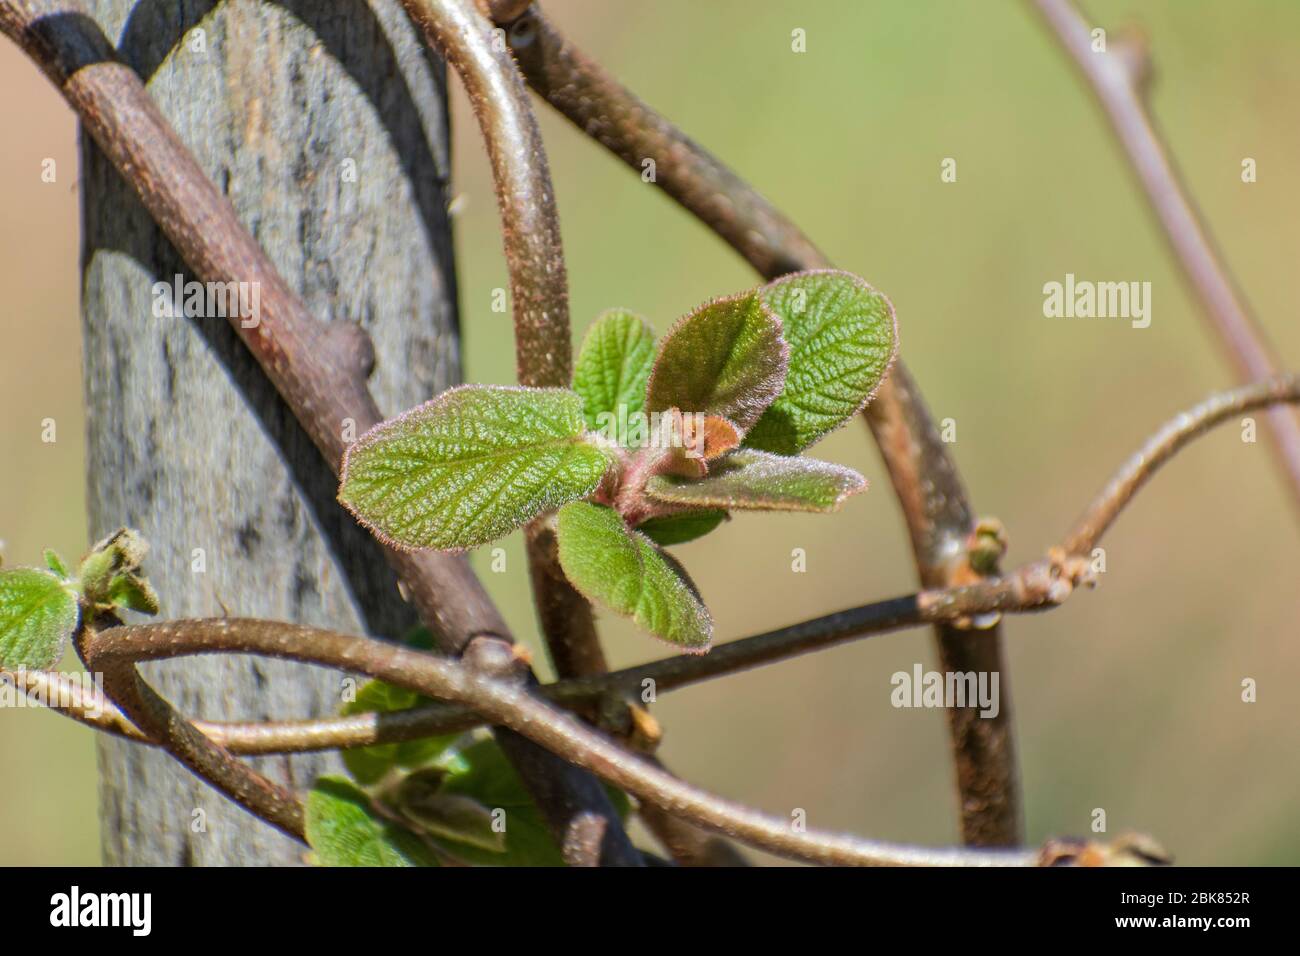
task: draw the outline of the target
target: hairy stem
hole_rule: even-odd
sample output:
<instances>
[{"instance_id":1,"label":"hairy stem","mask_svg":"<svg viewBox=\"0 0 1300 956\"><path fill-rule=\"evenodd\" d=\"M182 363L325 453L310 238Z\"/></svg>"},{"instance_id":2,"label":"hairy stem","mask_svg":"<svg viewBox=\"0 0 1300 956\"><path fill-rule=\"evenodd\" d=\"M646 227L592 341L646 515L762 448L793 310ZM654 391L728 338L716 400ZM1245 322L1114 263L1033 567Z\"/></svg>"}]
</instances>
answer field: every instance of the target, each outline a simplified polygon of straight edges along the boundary
<instances>
[{"instance_id":1,"label":"hairy stem","mask_svg":"<svg viewBox=\"0 0 1300 956\"><path fill-rule=\"evenodd\" d=\"M177 711L142 678L132 662L120 660L101 660L94 655L95 629L82 625L75 637L75 644L89 672L101 674L104 690L120 707L124 716L177 760L240 806L294 838L305 842L305 813L301 802L290 792L238 760L204 734ZM121 624L116 618L108 618L104 624Z\"/></svg>"},{"instance_id":2,"label":"hairy stem","mask_svg":"<svg viewBox=\"0 0 1300 956\"><path fill-rule=\"evenodd\" d=\"M252 653L360 672L421 694L463 704L496 725L507 726L574 764L598 775L638 797L698 825L783 856L809 862L845 865L961 866L1034 865L1040 860L1037 850L932 849L858 839L852 836L798 830L785 818L769 816L683 782L617 744L522 687L486 676L474 668L372 639L280 623L218 619L122 627L87 635L84 643L87 665L104 670L133 666L137 662L208 653Z\"/></svg>"},{"instance_id":3,"label":"hairy stem","mask_svg":"<svg viewBox=\"0 0 1300 956\"><path fill-rule=\"evenodd\" d=\"M515 334L517 379L522 386L569 387L572 374L572 352L567 279L558 214L546 154L524 83L507 49L493 42L493 25L466 0L403 0L406 11L459 74L478 122L491 164L510 279ZM538 618L558 675L597 673L606 668L589 605L568 581L559 566L553 531L537 520L526 529L526 545Z\"/></svg>"},{"instance_id":4,"label":"hairy stem","mask_svg":"<svg viewBox=\"0 0 1300 956\"><path fill-rule=\"evenodd\" d=\"M828 267L828 260L788 219L723 164L635 96L563 37L535 5L519 14L517 4L509 4L508 40L524 75L536 92L589 136L638 171L646 157L656 160L655 183L728 243L762 275L769 279L791 271ZM964 545L975 523L962 483L915 384L903 363L898 362L865 413L901 503L910 534L922 587L939 588L971 578ZM1009 694L1004 693L1004 705L996 719L980 719L976 708L953 708L948 711L965 841L977 845L1008 845L1020 842L1022 826ZM979 634L945 624L936 629L941 660L946 671L999 671L1007 688L1007 669L998 628Z\"/></svg>"},{"instance_id":5,"label":"hairy stem","mask_svg":"<svg viewBox=\"0 0 1300 956\"><path fill-rule=\"evenodd\" d=\"M1076 581L1070 576L1144 484L1184 445L1237 415L1279 403L1300 403L1300 375L1291 375L1212 396L1169 421L1123 464L1073 527L1054 557L1029 563L1008 576L954 588L922 592L836 613L717 646L710 655L673 657L603 675L562 681L541 687L538 691L557 704L583 712L612 694L641 691L645 681L653 681L657 693L838 645L847 641L913 626L990 614L1042 610L1061 604L1073 591ZM453 704L440 703L398 712L279 723L194 723L205 735L235 754L262 754L353 747L403 741L467 730L484 722L472 710ZM110 701L95 696L87 701L80 683L62 674L24 670L0 672L0 676L71 717L96 728L151 743Z\"/></svg>"}]
</instances>

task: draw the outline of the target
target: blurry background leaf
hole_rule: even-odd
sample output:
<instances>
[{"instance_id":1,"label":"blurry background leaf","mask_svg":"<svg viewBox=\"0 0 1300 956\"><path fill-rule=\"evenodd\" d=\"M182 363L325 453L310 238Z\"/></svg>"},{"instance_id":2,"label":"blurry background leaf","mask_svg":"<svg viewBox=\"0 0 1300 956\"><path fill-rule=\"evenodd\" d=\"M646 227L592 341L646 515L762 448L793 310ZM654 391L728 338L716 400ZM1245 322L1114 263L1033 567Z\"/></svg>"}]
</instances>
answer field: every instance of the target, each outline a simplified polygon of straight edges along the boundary
<instances>
[{"instance_id":1,"label":"blurry background leaf","mask_svg":"<svg viewBox=\"0 0 1300 956\"><path fill-rule=\"evenodd\" d=\"M344 764L355 779L365 785L376 783L393 767L412 769L433 762L456 741L459 735L447 735L402 742L347 749L340 751ZM410 691L376 680L371 680L360 686L355 700L345 704L339 713L344 716L370 712L382 713L405 710L431 701Z\"/></svg>"},{"instance_id":2,"label":"blurry background leaf","mask_svg":"<svg viewBox=\"0 0 1300 956\"><path fill-rule=\"evenodd\" d=\"M416 835L376 815L366 794L348 780L327 776L317 780L306 801L306 837L318 865L334 867L406 867L439 865L436 856Z\"/></svg>"},{"instance_id":3,"label":"blurry background leaf","mask_svg":"<svg viewBox=\"0 0 1300 956\"><path fill-rule=\"evenodd\" d=\"M499 854L506 852L505 832L494 828L492 812L475 798L458 793L446 792L443 788L447 775L441 771L418 771L407 776L399 785L396 798L399 809L421 830L436 838L444 838L456 843Z\"/></svg>"},{"instance_id":4,"label":"blurry background leaf","mask_svg":"<svg viewBox=\"0 0 1300 956\"><path fill-rule=\"evenodd\" d=\"M542 817L520 779L493 740L485 739L466 748L460 753L464 761L462 769L449 773L444 781L441 794L471 799L490 812L504 810L505 852L501 853L470 844L460 843L447 848L466 862L487 865L533 866L563 866L563 859Z\"/></svg>"},{"instance_id":5,"label":"blurry background leaf","mask_svg":"<svg viewBox=\"0 0 1300 956\"><path fill-rule=\"evenodd\" d=\"M380 795L387 805L410 821L410 825L448 855L463 863L486 866L563 866L563 858L540 813L518 776L493 739L484 737L448 754L438 767L413 771ZM625 817L630 811L630 802L625 794L606 785L606 790L620 815Z\"/></svg>"}]
</instances>

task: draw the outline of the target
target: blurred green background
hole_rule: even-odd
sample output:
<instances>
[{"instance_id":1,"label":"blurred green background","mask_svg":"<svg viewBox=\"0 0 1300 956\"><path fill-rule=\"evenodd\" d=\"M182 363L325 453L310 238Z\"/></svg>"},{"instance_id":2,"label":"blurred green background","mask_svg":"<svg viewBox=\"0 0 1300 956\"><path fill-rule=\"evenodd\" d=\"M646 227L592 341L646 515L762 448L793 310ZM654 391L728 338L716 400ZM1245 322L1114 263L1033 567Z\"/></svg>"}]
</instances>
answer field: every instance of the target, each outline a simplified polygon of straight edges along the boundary
<instances>
[{"instance_id":1,"label":"blurred green background","mask_svg":"<svg viewBox=\"0 0 1300 956\"><path fill-rule=\"evenodd\" d=\"M1016 2L709 0L608 3L550 1L548 12L573 39L788 212L838 265L860 273L895 301L905 356L937 417L956 419L955 455L980 514L999 516L1011 533L1010 565L1033 558L1055 541L1121 460L1168 415L1232 381L1227 364L1185 288L1098 110L1027 4ZM1093 808L1105 808L1111 834L1130 827L1155 833L1183 864L1300 864L1300 728L1296 520L1264 442L1245 444L1231 425L1196 444L1155 480L1107 538L1108 569L1099 588L1048 614L1008 620L1006 634L1030 839L1088 832ZM655 710L667 733L662 756L682 776L780 815L803 807L810 825L932 845L957 840L955 799L942 712L891 708L889 675L934 660L930 632L917 628L666 695ZM1139 24L1150 36L1157 72L1152 109L1221 247L1283 358L1300 356L1297 187L1300 4L1259 0L1112 2L1089 4L1099 25ZM1 230L0 533L5 564L35 563L46 545L74 555L84 550L75 120L48 83L7 42L0 46L0 128L12 131L0 153L4 224ZM745 516L679 553L711 605L721 641L914 589L910 552L888 481L865 427L854 421L816 451L865 472L874 487L835 516ZM539 104L563 223L576 335L600 309L623 305L649 316L659 330L700 301L755 284L746 265L661 194ZM0 712L0 864L89 864L98 860L92 734L47 711ZM492 289L507 285L488 170L461 90L453 83L458 247L467 380L508 383L514 375L508 318L491 311ZM1142 331L1122 321L1044 319L1041 286L1070 272L1087 279L1153 283L1153 324ZM536 645L521 545L514 535L502 575L475 559L518 634ZM615 666L655 658L664 649L619 620L601 621ZM58 159L58 183L39 181L44 157ZM958 160L958 182L940 183L942 158ZM1241 183L1242 158L1258 160L1258 183ZM1244 677L1258 680L1258 703L1240 702ZM58 421L58 442L40 442L40 420ZM808 573L791 573L793 547L807 550ZM791 52L793 29L806 30L807 53Z\"/></svg>"}]
</instances>

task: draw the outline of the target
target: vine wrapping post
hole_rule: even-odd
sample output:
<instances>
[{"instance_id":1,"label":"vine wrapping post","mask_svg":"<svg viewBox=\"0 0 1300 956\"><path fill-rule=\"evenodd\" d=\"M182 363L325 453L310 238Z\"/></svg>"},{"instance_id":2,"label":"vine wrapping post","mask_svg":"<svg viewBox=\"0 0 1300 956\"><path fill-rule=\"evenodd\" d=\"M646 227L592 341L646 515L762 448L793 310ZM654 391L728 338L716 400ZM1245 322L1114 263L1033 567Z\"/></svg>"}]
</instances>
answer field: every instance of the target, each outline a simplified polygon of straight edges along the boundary
<instances>
[{"instance_id":1,"label":"vine wrapping post","mask_svg":"<svg viewBox=\"0 0 1300 956\"><path fill-rule=\"evenodd\" d=\"M139 195L146 208L197 274L207 281L259 283L261 291L261 321L249 328L238 315L229 316L232 325L332 468L337 468L347 445L348 423L362 431L383 419L365 383L373 356L368 339L359 327L344 322L322 327L291 291L171 128L133 72L118 61L109 42L75 2L61 0L24 4L5 0L0 6L0 29L34 59L80 116L88 132ZM389 551L390 560L443 651L456 656L473 637L488 635L511 641L506 626L462 555ZM608 862L641 863L598 782L507 731L503 743L532 784L562 841L570 817L591 810L609 821L605 834Z\"/></svg>"}]
</instances>

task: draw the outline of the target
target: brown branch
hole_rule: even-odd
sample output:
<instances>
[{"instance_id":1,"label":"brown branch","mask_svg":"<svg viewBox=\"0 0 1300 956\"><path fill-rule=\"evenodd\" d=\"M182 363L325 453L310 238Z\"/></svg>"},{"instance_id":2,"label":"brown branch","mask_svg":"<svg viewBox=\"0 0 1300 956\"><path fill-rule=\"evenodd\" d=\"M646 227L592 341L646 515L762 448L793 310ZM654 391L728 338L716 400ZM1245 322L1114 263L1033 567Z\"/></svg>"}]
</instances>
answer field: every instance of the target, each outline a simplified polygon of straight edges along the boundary
<instances>
[{"instance_id":1,"label":"brown branch","mask_svg":"<svg viewBox=\"0 0 1300 956\"><path fill-rule=\"evenodd\" d=\"M205 281L254 283L260 286L260 321L247 327L239 315L229 316L232 325L331 467L337 471L345 448L344 433L365 431L383 419L365 383L374 358L369 340L360 327L350 323L320 324L290 289L162 115L136 75L119 61L97 24L72 0L0 0L0 30L17 43L43 70L69 102L87 130L193 270ZM489 636L508 643L512 638L501 616L462 556L388 551L388 556L442 652L455 657L475 638ZM562 839L571 817L584 810L607 818L605 863L641 864L599 782L513 734L504 733L501 745L528 785L553 830Z\"/></svg>"},{"instance_id":2,"label":"brown branch","mask_svg":"<svg viewBox=\"0 0 1300 956\"><path fill-rule=\"evenodd\" d=\"M409 13L454 67L465 86L490 156L514 301L517 376L522 385L568 387L572 375L567 281L558 216L545 152L522 78L507 49L492 42L492 24L461 0L403 0ZM589 602L572 586L560 565L555 527L546 517L529 523L524 537L538 622L558 678L593 676L608 671ZM684 848L679 862L708 858L722 841L696 833L672 815L651 813L642 818L664 845Z\"/></svg>"},{"instance_id":3,"label":"brown branch","mask_svg":"<svg viewBox=\"0 0 1300 956\"><path fill-rule=\"evenodd\" d=\"M1137 47L1135 38L1112 41L1109 52L1099 53L1092 51L1090 26L1067 0L1034 0L1036 7L1097 98L1176 259L1232 361L1238 380L1249 384L1278 374L1279 366L1256 319L1252 315L1150 119L1142 90L1150 68L1146 50ZM1270 411L1270 443L1296 505L1300 506L1300 424L1293 410L1280 407Z\"/></svg>"},{"instance_id":4,"label":"brown branch","mask_svg":"<svg viewBox=\"0 0 1300 956\"><path fill-rule=\"evenodd\" d=\"M96 632L93 625L82 624L74 637L74 643L89 672L101 674L105 693L121 708L123 715L146 735L157 742L173 757L237 804L288 835L305 842L305 812L302 804L292 793L238 760L222 747L211 740L177 711L142 678L132 662L120 660L99 660L92 655ZM101 623L121 625L115 617L106 617Z\"/></svg>"},{"instance_id":5,"label":"brown branch","mask_svg":"<svg viewBox=\"0 0 1300 956\"><path fill-rule=\"evenodd\" d=\"M572 374L572 353L567 278L558 214L546 155L522 78L505 46L493 43L493 25L466 0L402 0L410 16L459 74L478 122L491 164L512 293L518 383L538 387L570 387ZM560 677L597 673L607 669L589 604L571 585L560 568L554 530L541 518L526 528L526 549L539 623L556 671Z\"/></svg>"},{"instance_id":6,"label":"brown branch","mask_svg":"<svg viewBox=\"0 0 1300 956\"><path fill-rule=\"evenodd\" d=\"M746 867L751 865L750 860L727 840L696 827L660 807L648 802L638 803L637 812L638 817L663 845L677 865L694 868L711 867Z\"/></svg>"},{"instance_id":7,"label":"brown branch","mask_svg":"<svg viewBox=\"0 0 1300 956\"><path fill-rule=\"evenodd\" d=\"M858 839L850 836L798 830L786 819L768 816L685 783L625 749L522 687L489 677L477 669L376 640L295 625L233 619L211 619L122 627L87 635L84 644L87 666L94 670L118 669L142 662L206 653L251 653L359 672L424 695L466 705L495 725L508 726L574 764L592 772L641 799L701 826L780 855L809 862L848 865L982 866L1004 865L1025 866L1039 862L1038 850L931 849ZM588 821L580 824L585 836Z\"/></svg>"},{"instance_id":8,"label":"brown branch","mask_svg":"<svg viewBox=\"0 0 1300 956\"><path fill-rule=\"evenodd\" d=\"M466 0L401 0L410 17L459 75L477 119L492 169L511 288L516 347L516 366L519 385L538 387L569 387L572 373L572 346L569 320L567 276L557 209L546 155L524 84L507 50L494 48L492 25Z\"/></svg>"},{"instance_id":9,"label":"brown branch","mask_svg":"<svg viewBox=\"0 0 1300 956\"><path fill-rule=\"evenodd\" d=\"M609 673L563 680L537 688L540 693L560 705L593 718L601 700L640 692L644 681L653 681L657 692L667 691L834 646L847 641L937 621L1001 611L1020 611L1057 603L1066 596L1055 586L1046 562L1038 562L1011 578L990 580L973 586L906 596L835 613L715 647L708 656L679 655ZM195 721L195 726L233 754L260 755L354 747L400 742L467 730L484 723L473 711L455 705L437 703L402 711L296 721L260 723L219 723ZM87 725L146 743L155 742L133 725L110 700L85 702L76 684L61 675L37 671L1 672L23 689L49 697L59 693L57 710Z\"/></svg>"},{"instance_id":10,"label":"brown branch","mask_svg":"<svg viewBox=\"0 0 1300 956\"><path fill-rule=\"evenodd\" d=\"M557 704L582 712L612 694L639 693L645 680L654 680L656 692L670 690L870 636L909 627L998 613L1037 611L1061 604L1086 577L1079 567L1136 493L1177 451L1215 426L1243 413L1281 403L1300 403L1300 375L1289 375L1210 397L1167 422L1124 463L1049 558L1029 563L1006 577L982 580L969 586L922 592L832 614L717 646L708 656L677 656L586 679L565 680L539 688L539 692ZM233 753L248 755L344 748L405 741L466 730L481 724L483 719L462 706L440 703L404 711L295 722L226 724L195 721L195 726ZM54 672L0 670L1 676L64 713L92 727L150 743L108 700L83 701L80 684Z\"/></svg>"},{"instance_id":11,"label":"brown branch","mask_svg":"<svg viewBox=\"0 0 1300 956\"><path fill-rule=\"evenodd\" d=\"M1065 540L1064 548L1070 554L1084 556L1088 554L1142 486L1175 454L1190 442L1221 423L1251 411L1300 403L1300 374L1287 374L1211 396L1167 422L1130 457L1086 510Z\"/></svg>"},{"instance_id":12,"label":"brown branch","mask_svg":"<svg viewBox=\"0 0 1300 956\"><path fill-rule=\"evenodd\" d=\"M585 133L637 171L646 157L656 160L655 183L721 237L767 279L792 271L827 267L828 261L797 227L740 178L620 84L561 35L535 5L507 24L510 45L530 86ZM964 487L907 368L899 361L865 413L904 511L922 587L941 588L973 578L966 559L966 541L976 524ZM1016 844L1021 838L1020 798L1008 695L1004 691L1004 705L996 719L979 719L977 709L951 709L949 715L965 842L980 845ZM1005 689L1007 668L997 627L979 634L945 624L935 629L944 670L1001 672ZM515 14L519 5L505 4Z\"/></svg>"},{"instance_id":13,"label":"brown branch","mask_svg":"<svg viewBox=\"0 0 1300 956\"><path fill-rule=\"evenodd\" d=\"M8 684L45 706L96 730L144 743L154 743L129 721L118 707L96 690L88 700L81 683L62 673L28 669L11 670L0 668L0 684ZM196 721L196 725L211 739L210 726Z\"/></svg>"}]
</instances>

